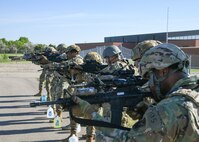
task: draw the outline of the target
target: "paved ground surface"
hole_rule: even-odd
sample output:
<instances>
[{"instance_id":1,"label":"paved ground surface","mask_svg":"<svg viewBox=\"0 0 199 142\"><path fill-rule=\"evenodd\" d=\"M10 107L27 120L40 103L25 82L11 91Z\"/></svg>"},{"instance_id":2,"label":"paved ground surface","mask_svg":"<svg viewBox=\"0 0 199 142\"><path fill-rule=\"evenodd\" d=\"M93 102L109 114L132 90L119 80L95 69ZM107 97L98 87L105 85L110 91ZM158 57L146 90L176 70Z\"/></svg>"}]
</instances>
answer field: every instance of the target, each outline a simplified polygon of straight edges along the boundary
<instances>
[{"instance_id":1,"label":"paved ground surface","mask_svg":"<svg viewBox=\"0 0 199 142\"><path fill-rule=\"evenodd\" d=\"M16 63L14 64L0 64L0 142L57 142L69 136L69 131L65 131L58 129L53 128L53 124L48 122L49 120L44 113L47 109L46 106L34 108L29 107L29 103L34 100L39 98L34 97L33 94L36 94L38 90L38 78L41 73L37 71L40 69L39 66L34 65L30 63L28 64L22 64ZM64 120L62 126L68 124L68 113L64 111ZM84 133L86 128L82 127L82 132L78 135L80 136ZM79 141L85 141L84 139Z\"/></svg>"}]
</instances>

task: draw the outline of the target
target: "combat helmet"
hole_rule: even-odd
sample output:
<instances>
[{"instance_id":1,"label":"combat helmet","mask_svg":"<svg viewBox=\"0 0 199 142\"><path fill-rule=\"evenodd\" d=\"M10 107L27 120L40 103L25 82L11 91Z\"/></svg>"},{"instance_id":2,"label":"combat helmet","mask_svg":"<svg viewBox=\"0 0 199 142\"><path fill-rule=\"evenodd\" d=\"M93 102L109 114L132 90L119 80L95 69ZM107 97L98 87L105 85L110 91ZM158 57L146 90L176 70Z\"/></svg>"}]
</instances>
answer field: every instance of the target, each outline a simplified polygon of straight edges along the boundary
<instances>
[{"instance_id":1,"label":"combat helmet","mask_svg":"<svg viewBox=\"0 0 199 142\"><path fill-rule=\"evenodd\" d=\"M60 51L64 48L68 48L67 47L64 43L60 44L59 44L56 49L59 51Z\"/></svg>"},{"instance_id":2,"label":"combat helmet","mask_svg":"<svg viewBox=\"0 0 199 142\"><path fill-rule=\"evenodd\" d=\"M151 48L160 44L161 44L161 42L157 40L146 40L144 41L143 41L137 44L132 50L132 60L135 61L139 59L141 59L141 58L146 51Z\"/></svg>"},{"instance_id":3,"label":"combat helmet","mask_svg":"<svg viewBox=\"0 0 199 142\"><path fill-rule=\"evenodd\" d=\"M62 43L63 44L59 44L56 49L58 49L56 50L62 53L66 52L67 46L66 45Z\"/></svg>"},{"instance_id":4,"label":"combat helmet","mask_svg":"<svg viewBox=\"0 0 199 142\"><path fill-rule=\"evenodd\" d=\"M34 53L39 53L43 52L44 49L41 47L36 45L33 50Z\"/></svg>"},{"instance_id":5,"label":"combat helmet","mask_svg":"<svg viewBox=\"0 0 199 142\"><path fill-rule=\"evenodd\" d=\"M118 46L112 45L110 46L108 46L104 49L103 54L104 59L105 58L110 57L117 54L121 54L121 51Z\"/></svg>"},{"instance_id":6,"label":"combat helmet","mask_svg":"<svg viewBox=\"0 0 199 142\"><path fill-rule=\"evenodd\" d=\"M56 52L57 51L54 47L48 46L45 48L45 52Z\"/></svg>"},{"instance_id":7,"label":"combat helmet","mask_svg":"<svg viewBox=\"0 0 199 142\"><path fill-rule=\"evenodd\" d=\"M188 55L182 51L179 47L173 44L169 43L163 43L165 44L160 44L156 46L145 52L145 53L141 59L140 64L141 75L144 77L145 75L153 69L161 70L170 66L178 63L178 70L182 70L183 71L186 73L188 73L188 65L189 67Z\"/></svg>"},{"instance_id":8,"label":"combat helmet","mask_svg":"<svg viewBox=\"0 0 199 142\"><path fill-rule=\"evenodd\" d=\"M98 63L102 63L102 59L100 55L96 52L88 52L84 58L85 63L87 61L93 61L91 60L98 62Z\"/></svg>"},{"instance_id":9,"label":"combat helmet","mask_svg":"<svg viewBox=\"0 0 199 142\"><path fill-rule=\"evenodd\" d=\"M74 50L78 52L78 54L81 50L79 46L74 44L75 45L71 45L66 48L66 53L71 51Z\"/></svg>"}]
</instances>

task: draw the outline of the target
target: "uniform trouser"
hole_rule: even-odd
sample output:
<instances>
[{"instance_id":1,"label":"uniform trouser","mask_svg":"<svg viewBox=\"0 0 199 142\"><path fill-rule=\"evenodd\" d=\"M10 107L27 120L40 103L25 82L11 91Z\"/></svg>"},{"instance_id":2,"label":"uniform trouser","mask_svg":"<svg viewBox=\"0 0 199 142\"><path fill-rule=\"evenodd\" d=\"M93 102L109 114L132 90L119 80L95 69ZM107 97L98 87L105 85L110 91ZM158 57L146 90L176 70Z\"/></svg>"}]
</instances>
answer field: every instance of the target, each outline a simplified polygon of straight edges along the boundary
<instances>
[{"instance_id":1,"label":"uniform trouser","mask_svg":"<svg viewBox=\"0 0 199 142\"><path fill-rule=\"evenodd\" d=\"M128 127L130 127L131 128L134 123L133 119L126 113L127 108L124 108L123 113L122 111L121 126ZM108 103L104 103L103 105L102 103L103 112L103 116L109 123L111 120L111 105Z\"/></svg>"},{"instance_id":2,"label":"uniform trouser","mask_svg":"<svg viewBox=\"0 0 199 142\"><path fill-rule=\"evenodd\" d=\"M54 85L51 87L53 92L52 94L51 92L52 96L52 100L56 100L63 97L63 78L58 76L57 76L55 77L54 78ZM59 115L62 120L62 109L63 109L61 105L57 104L56 106L55 104L55 109L57 113L58 117Z\"/></svg>"},{"instance_id":3,"label":"uniform trouser","mask_svg":"<svg viewBox=\"0 0 199 142\"><path fill-rule=\"evenodd\" d=\"M88 126L87 125L86 130L87 137L90 137L95 135L95 127L93 126Z\"/></svg>"},{"instance_id":4,"label":"uniform trouser","mask_svg":"<svg viewBox=\"0 0 199 142\"><path fill-rule=\"evenodd\" d=\"M94 126L87 126L86 128L86 132L87 138L90 137L96 136L95 135L95 133L96 131ZM98 105L91 105L98 111L99 115L101 113L100 110L101 112L101 107Z\"/></svg>"},{"instance_id":5,"label":"uniform trouser","mask_svg":"<svg viewBox=\"0 0 199 142\"><path fill-rule=\"evenodd\" d=\"M53 77L51 84L51 88L50 88L52 100L56 100L62 97L63 97L63 90L62 79L58 77Z\"/></svg>"},{"instance_id":6,"label":"uniform trouser","mask_svg":"<svg viewBox=\"0 0 199 142\"><path fill-rule=\"evenodd\" d=\"M93 126L87 126L86 129L86 133L87 137L90 137L95 135L95 127ZM85 117L85 113L84 115L81 111L80 113L80 109L75 109L79 107L75 106L73 108L73 115L77 117L83 117L88 119L86 115ZM98 105L92 105L93 108L97 111L97 110L100 111L100 106ZM73 124L73 127L76 126L74 122ZM72 129L75 130L77 129Z\"/></svg>"},{"instance_id":7,"label":"uniform trouser","mask_svg":"<svg viewBox=\"0 0 199 142\"><path fill-rule=\"evenodd\" d=\"M47 100L50 101L52 100L51 90L50 89L52 85L53 75L49 73L46 75L46 88L47 96Z\"/></svg>"},{"instance_id":8,"label":"uniform trouser","mask_svg":"<svg viewBox=\"0 0 199 142\"><path fill-rule=\"evenodd\" d=\"M43 84L45 80L46 72L47 71L43 69L41 75L40 73L39 82L39 92L42 92Z\"/></svg>"}]
</instances>

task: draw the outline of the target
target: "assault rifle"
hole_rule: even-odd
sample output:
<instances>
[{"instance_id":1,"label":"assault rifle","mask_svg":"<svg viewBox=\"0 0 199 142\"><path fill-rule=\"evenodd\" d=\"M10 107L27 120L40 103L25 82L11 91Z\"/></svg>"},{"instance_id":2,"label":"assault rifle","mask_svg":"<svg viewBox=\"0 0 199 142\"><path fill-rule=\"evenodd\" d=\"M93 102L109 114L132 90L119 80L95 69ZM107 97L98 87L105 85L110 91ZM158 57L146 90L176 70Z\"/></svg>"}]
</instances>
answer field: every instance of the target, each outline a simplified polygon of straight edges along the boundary
<instances>
[{"instance_id":1,"label":"assault rifle","mask_svg":"<svg viewBox=\"0 0 199 142\"><path fill-rule=\"evenodd\" d=\"M138 103L142 101L146 97L152 97L152 94L147 92L142 92L137 86L135 82L133 86L131 86L119 87L112 91L111 92L97 93L93 95L76 95L80 98L90 103L91 104L95 104L110 103L111 107L111 124L119 126L120 124L121 126L121 121L123 109L123 107L127 107L130 109L131 109L135 108ZM59 104L67 108L71 108L73 105L77 105L70 99L72 98L68 98L66 99L59 99L55 101L43 102L34 102L30 103L30 106L33 107L44 105L48 105ZM96 126L95 122L91 124L84 121L83 122L73 116L75 118L74 120L81 124L82 123L86 124L87 125L91 125ZM68 94L71 94L66 90L64 91ZM70 110L70 112L72 116L72 112ZM139 113L145 113L143 112L139 111L141 112ZM110 125L107 127L111 127ZM105 127L107 126L102 125Z\"/></svg>"},{"instance_id":2,"label":"assault rifle","mask_svg":"<svg viewBox=\"0 0 199 142\"><path fill-rule=\"evenodd\" d=\"M36 53L38 54L34 53L26 53L23 55L23 59L27 60L28 61L37 61L41 59L41 55L43 54L40 54Z\"/></svg>"},{"instance_id":3,"label":"assault rifle","mask_svg":"<svg viewBox=\"0 0 199 142\"><path fill-rule=\"evenodd\" d=\"M100 70L108 66L106 65L104 65L97 62L93 60L89 61L87 61L83 64L79 65L77 65L74 63L67 62L67 59L66 61L65 59L66 62L60 63L53 63L53 65L48 69L50 70L54 70L58 72L63 75L65 73L69 70L67 69L73 69L78 70L84 72L98 74Z\"/></svg>"},{"instance_id":4,"label":"assault rifle","mask_svg":"<svg viewBox=\"0 0 199 142\"><path fill-rule=\"evenodd\" d=\"M76 69L78 69L84 72L90 73L99 74L100 71L108 66L109 65L103 64L102 64L94 60L88 60L90 61L85 61L85 63L81 65L79 65L80 67Z\"/></svg>"},{"instance_id":5,"label":"assault rifle","mask_svg":"<svg viewBox=\"0 0 199 142\"><path fill-rule=\"evenodd\" d=\"M94 60L88 60L84 62L85 63L77 66L74 66L74 69L76 69L80 70L84 72L96 74L101 75L111 75L109 74L122 77L132 75L134 75L135 72L134 69L123 70L123 68L119 69L121 70L116 70L113 72L112 73L108 72L103 72L101 71L109 65L105 64L102 64Z\"/></svg>"},{"instance_id":6,"label":"assault rifle","mask_svg":"<svg viewBox=\"0 0 199 142\"><path fill-rule=\"evenodd\" d=\"M41 57L44 56L50 61L55 62L59 62L67 60L68 59L62 58L60 55L62 54L56 53L42 52L40 53L26 53L23 55L23 59L27 60L28 61L39 61L43 58Z\"/></svg>"},{"instance_id":7,"label":"assault rifle","mask_svg":"<svg viewBox=\"0 0 199 142\"><path fill-rule=\"evenodd\" d=\"M77 94L84 95L86 95L86 93L84 93L84 90L89 90L89 88L94 88L98 91L109 91L114 88L120 89L124 89L124 90L128 87L132 88L130 87L134 86L133 87L137 86L141 86L147 82L147 80L146 79L142 79L141 76L134 76L123 78L117 77L110 75L109 75L105 77L107 78L101 78L97 77L92 80L91 82L87 83L82 83L73 85L69 85L71 86L69 87L76 88Z\"/></svg>"}]
</instances>

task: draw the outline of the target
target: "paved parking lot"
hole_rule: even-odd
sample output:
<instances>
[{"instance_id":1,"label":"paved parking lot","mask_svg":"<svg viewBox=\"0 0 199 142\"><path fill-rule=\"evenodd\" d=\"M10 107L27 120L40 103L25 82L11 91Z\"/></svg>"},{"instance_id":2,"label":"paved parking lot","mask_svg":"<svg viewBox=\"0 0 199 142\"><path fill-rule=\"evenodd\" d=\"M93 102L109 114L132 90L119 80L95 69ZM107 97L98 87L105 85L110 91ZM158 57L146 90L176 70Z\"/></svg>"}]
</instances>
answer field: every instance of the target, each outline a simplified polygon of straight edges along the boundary
<instances>
[{"instance_id":1,"label":"paved parking lot","mask_svg":"<svg viewBox=\"0 0 199 142\"><path fill-rule=\"evenodd\" d=\"M44 113L47 111L47 107L45 106L33 108L29 107L29 103L34 100L39 98L32 95L37 93L38 85L38 78L40 74L37 70L41 68L32 64L21 65L19 64L5 65L0 64L0 142L57 142L69 136L69 131L65 131L58 129L53 128L53 124L48 122L49 120ZM63 126L69 123L68 118L68 113L64 111L64 120L62 124ZM82 131L79 135L81 136L85 131L85 128L82 127ZM85 141L84 139L80 141Z\"/></svg>"}]
</instances>

